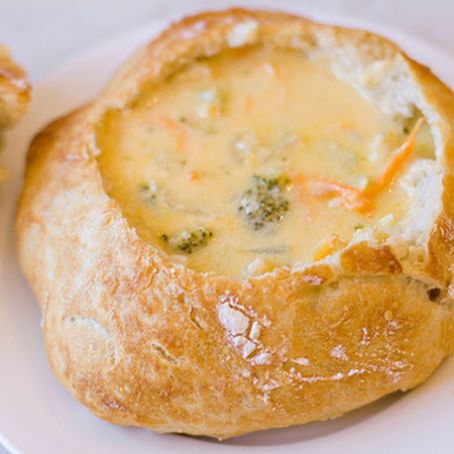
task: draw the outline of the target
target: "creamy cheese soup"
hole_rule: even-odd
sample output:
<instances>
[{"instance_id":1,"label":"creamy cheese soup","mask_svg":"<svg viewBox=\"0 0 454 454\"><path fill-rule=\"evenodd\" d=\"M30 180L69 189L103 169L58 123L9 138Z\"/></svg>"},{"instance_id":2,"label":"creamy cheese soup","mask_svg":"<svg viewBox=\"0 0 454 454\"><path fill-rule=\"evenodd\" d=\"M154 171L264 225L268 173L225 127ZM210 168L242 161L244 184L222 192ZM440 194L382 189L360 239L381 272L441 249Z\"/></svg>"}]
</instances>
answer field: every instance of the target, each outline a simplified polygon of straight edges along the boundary
<instances>
[{"instance_id":1,"label":"creamy cheese soup","mask_svg":"<svg viewBox=\"0 0 454 454\"><path fill-rule=\"evenodd\" d=\"M390 223L398 223L407 212L410 202L409 196L399 182L402 174L415 159L432 157L433 151L427 125L419 118L402 120L385 116L379 108L369 103L347 83L337 79L326 63L309 59L297 50L257 46L222 52L219 56L196 61L142 96L126 109L109 111L97 129L95 140L100 152L98 159L107 193L117 200L129 221L141 237L160 247L169 254L183 257L187 266L200 271L213 271L237 278L266 272L278 266L289 266L321 259L345 245L357 230L380 225L384 218Z\"/></svg>"}]
</instances>

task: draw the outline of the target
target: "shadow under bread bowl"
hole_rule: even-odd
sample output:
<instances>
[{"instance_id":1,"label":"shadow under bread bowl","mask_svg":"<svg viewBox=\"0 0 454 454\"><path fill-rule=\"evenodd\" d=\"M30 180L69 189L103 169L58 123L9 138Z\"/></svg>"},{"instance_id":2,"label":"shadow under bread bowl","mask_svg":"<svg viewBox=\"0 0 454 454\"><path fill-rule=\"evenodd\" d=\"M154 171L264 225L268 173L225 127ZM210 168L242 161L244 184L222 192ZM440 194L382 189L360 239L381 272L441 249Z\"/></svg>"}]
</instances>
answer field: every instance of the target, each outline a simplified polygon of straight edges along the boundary
<instances>
[{"instance_id":1,"label":"shadow under bread bowl","mask_svg":"<svg viewBox=\"0 0 454 454\"><path fill-rule=\"evenodd\" d=\"M258 430L335 417L396 390L406 390L424 381L453 347L451 294L453 217L451 195L453 93L425 69L384 39L370 33L316 24L305 19L272 12L231 10L194 16L172 26L128 63L96 100L46 128L33 142L28 157L25 182L17 213L17 243L21 264L41 306L46 345L51 365L63 384L95 414L114 423L224 438Z\"/></svg>"}]
</instances>

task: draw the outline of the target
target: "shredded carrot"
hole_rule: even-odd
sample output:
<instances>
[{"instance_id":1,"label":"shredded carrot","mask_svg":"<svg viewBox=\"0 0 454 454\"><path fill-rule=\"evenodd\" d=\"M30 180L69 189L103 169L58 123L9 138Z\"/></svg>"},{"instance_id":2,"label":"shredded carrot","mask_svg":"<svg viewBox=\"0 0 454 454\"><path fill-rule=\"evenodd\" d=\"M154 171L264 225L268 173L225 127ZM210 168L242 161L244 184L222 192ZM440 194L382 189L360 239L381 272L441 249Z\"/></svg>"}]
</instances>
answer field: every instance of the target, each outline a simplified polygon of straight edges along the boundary
<instances>
[{"instance_id":1,"label":"shredded carrot","mask_svg":"<svg viewBox=\"0 0 454 454\"><path fill-rule=\"evenodd\" d=\"M306 182L306 178L303 174L299 173L298 173L291 176L291 180L294 186L297 190L300 201L304 202L306 199L307 193Z\"/></svg>"},{"instance_id":2,"label":"shredded carrot","mask_svg":"<svg viewBox=\"0 0 454 454\"><path fill-rule=\"evenodd\" d=\"M312 180L324 186L324 194L328 197L333 195L339 197L346 208L355 210L364 213L368 211L370 207L370 201L365 198L361 190L352 186L339 182L317 177L311 177Z\"/></svg>"},{"instance_id":3,"label":"shredded carrot","mask_svg":"<svg viewBox=\"0 0 454 454\"><path fill-rule=\"evenodd\" d=\"M315 208L312 203L313 197L309 193L306 183L307 181L306 177L303 174L299 173L295 174L290 178L293 184L294 189L296 190L299 201L304 204L308 211L308 216L313 217L316 213Z\"/></svg>"},{"instance_id":4,"label":"shredded carrot","mask_svg":"<svg viewBox=\"0 0 454 454\"><path fill-rule=\"evenodd\" d=\"M180 130L180 125L173 119L169 117L166 117L162 116L157 119L157 122L159 126L171 132L175 132Z\"/></svg>"},{"instance_id":5,"label":"shredded carrot","mask_svg":"<svg viewBox=\"0 0 454 454\"><path fill-rule=\"evenodd\" d=\"M197 170L193 170L189 173L188 177L189 181L194 182L195 182L201 179L199 178L201 177L200 172L196 171Z\"/></svg>"},{"instance_id":6,"label":"shredded carrot","mask_svg":"<svg viewBox=\"0 0 454 454\"><path fill-rule=\"evenodd\" d=\"M319 177L306 177L300 174L296 174L292 179L293 183L297 188L300 199L305 199L308 194L307 184L314 183L320 185L320 191L316 194L312 193L312 197L326 198L339 197L339 198L346 208L355 210L363 214L367 214L370 210L370 202L359 189L349 185Z\"/></svg>"},{"instance_id":7,"label":"shredded carrot","mask_svg":"<svg viewBox=\"0 0 454 454\"><path fill-rule=\"evenodd\" d=\"M416 122L413 128L402 145L396 151L390 163L376 181L370 184L363 190L348 185L340 182L334 181L319 177L307 176L301 174L297 174L292 177L293 184L297 190L300 200L304 201L309 197L329 198L338 197L346 208L354 210L364 215L369 215L371 211L373 199L392 182L393 178L400 172L405 162L409 157L414 147L415 137L424 120L421 116ZM320 190L316 193L309 194L308 186L311 182L320 185Z\"/></svg>"},{"instance_id":8,"label":"shredded carrot","mask_svg":"<svg viewBox=\"0 0 454 454\"><path fill-rule=\"evenodd\" d=\"M372 198L376 196L391 183L394 177L399 173L402 168L404 163L409 157L414 147L415 137L422 124L425 120L421 117L416 121L415 125L407 137L406 141L401 145L394 155L390 163L385 170L379 177L379 178L364 190L364 195L367 197Z\"/></svg>"},{"instance_id":9,"label":"shredded carrot","mask_svg":"<svg viewBox=\"0 0 454 454\"><path fill-rule=\"evenodd\" d=\"M177 150L181 150L183 148L185 140L185 129L181 124L169 117L159 117L156 122L157 122L158 126L166 130L174 135L176 143Z\"/></svg>"}]
</instances>

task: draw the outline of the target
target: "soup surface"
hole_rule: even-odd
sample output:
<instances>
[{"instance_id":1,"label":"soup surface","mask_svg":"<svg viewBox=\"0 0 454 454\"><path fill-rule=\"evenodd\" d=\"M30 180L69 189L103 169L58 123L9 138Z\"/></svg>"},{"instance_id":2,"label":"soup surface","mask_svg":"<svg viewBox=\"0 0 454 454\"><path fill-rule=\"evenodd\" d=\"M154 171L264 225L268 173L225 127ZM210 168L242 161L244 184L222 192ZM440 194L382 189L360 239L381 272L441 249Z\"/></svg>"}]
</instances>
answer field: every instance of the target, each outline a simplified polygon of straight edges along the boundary
<instances>
[{"instance_id":1,"label":"soup surface","mask_svg":"<svg viewBox=\"0 0 454 454\"><path fill-rule=\"evenodd\" d=\"M234 277L265 272L277 266L288 266L320 259L349 242L355 231L385 222L398 223L406 213L411 199L399 182L402 173L414 160L432 156L432 144L425 138L428 127L413 119L404 121L387 117L375 106L369 103L349 85L334 76L327 64L309 59L296 50L267 47L250 47L226 51L215 57L198 61L185 68L157 87L146 92L130 107L109 112L97 129L95 140L100 153L98 159L107 192L118 201L123 211L140 236L173 255L180 255L188 266L201 271L210 270Z\"/></svg>"}]
</instances>

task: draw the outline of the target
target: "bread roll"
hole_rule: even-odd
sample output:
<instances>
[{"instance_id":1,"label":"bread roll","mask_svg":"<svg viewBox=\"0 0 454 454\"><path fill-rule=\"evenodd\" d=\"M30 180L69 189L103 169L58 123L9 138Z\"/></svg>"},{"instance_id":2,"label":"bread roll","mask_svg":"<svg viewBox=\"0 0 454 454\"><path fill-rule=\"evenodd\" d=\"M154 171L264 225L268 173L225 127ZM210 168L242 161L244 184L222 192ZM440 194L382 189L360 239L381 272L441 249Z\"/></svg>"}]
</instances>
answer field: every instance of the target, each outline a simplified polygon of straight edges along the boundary
<instances>
[{"instance_id":1,"label":"bread roll","mask_svg":"<svg viewBox=\"0 0 454 454\"><path fill-rule=\"evenodd\" d=\"M17 121L25 112L28 106L30 98L30 86L27 80L25 71L12 60L6 48L0 45L0 128L6 127Z\"/></svg>"},{"instance_id":2,"label":"bread roll","mask_svg":"<svg viewBox=\"0 0 454 454\"><path fill-rule=\"evenodd\" d=\"M12 126L25 112L29 105L31 88L27 80L25 71L12 60L7 50L4 46L0 45L0 133L6 127ZM7 178L8 170L0 164L0 182Z\"/></svg>"},{"instance_id":3,"label":"bread roll","mask_svg":"<svg viewBox=\"0 0 454 454\"><path fill-rule=\"evenodd\" d=\"M334 418L397 390L407 390L423 382L454 348L453 323L453 224L454 95L425 67L415 62L392 43L372 33L319 24L301 17L274 12L235 9L200 14L173 24L128 62L96 99L40 131L30 148L16 222L17 248L21 265L41 307L45 342L51 367L66 389L95 414L112 423L223 439L254 431Z\"/></svg>"}]
</instances>

